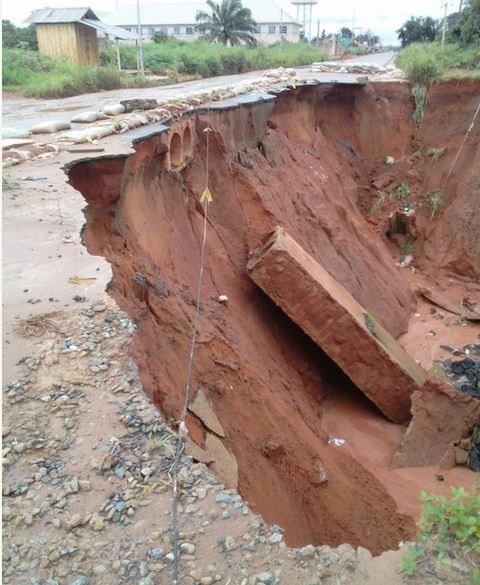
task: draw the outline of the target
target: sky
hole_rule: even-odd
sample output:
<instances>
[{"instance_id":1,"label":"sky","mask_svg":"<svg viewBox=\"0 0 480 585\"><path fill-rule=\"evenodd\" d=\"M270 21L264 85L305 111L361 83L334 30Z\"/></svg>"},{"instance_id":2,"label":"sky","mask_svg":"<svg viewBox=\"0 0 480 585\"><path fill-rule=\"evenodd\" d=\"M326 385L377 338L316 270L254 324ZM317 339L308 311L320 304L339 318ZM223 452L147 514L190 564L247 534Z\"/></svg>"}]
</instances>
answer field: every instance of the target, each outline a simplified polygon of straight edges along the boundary
<instances>
[{"instance_id":1,"label":"sky","mask_svg":"<svg viewBox=\"0 0 480 585\"><path fill-rule=\"evenodd\" d=\"M368 29L373 30L381 39L384 44L399 44L395 31L411 16L430 16L434 18L442 18L444 11L443 0L402 0L398 2L390 2L383 0L341 0L326 2L320 1L313 8L312 36L316 36L317 20L320 24L320 30L325 29L327 33L336 32L343 26L355 27L355 33L359 34ZM112 12L118 7L127 4L135 4L133 0L93 0L89 1L75 0L2 0L2 19L8 19L18 25L35 9L47 6L51 8L88 6L95 11ZM296 18L296 9L289 0L276 0L276 3L292 16ZM139 4L159 4L172 2L172 0L141 0ZM458 10L459 0L449 1L448 13ZM303 13L301 7L299 20L303 22ZM307 23L307 35L310 28ZM176 0L178 4L183 0Z\"/></svg>"}]
</instances>

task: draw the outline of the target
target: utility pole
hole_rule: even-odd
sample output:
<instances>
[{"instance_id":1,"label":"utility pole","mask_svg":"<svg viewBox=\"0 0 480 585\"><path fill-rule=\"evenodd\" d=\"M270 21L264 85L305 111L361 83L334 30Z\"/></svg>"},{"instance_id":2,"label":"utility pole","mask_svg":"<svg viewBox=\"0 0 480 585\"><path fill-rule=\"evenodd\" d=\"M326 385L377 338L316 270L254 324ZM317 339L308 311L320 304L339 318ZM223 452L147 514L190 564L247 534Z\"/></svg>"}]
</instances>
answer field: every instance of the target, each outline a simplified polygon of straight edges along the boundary
<instances>
[{"instance_id":1,"label":"utility pole","mask_svg":"<svg viewBox=\"0 0 480 585\"><path fill-rule=\"evenodd\" d=\"M444 16L442 30L441 44L444 45L445 41L446 32L447 20L447 10L448 4L446 1L445 4L440 7L445 7Z\"/></svg>"},{"instance_id":2,"label":"utility pole","mask_svg":"<svg viewBox=\"0 0 480 585\"><path fill-rule=\"evenodd\" d=\"M320 22L321 21L317 20L317 32L316 41L316 45L317 49L319 47L320 39Z\"/></svg>"},{"instance_id":3,"label":"utility pole","mask_svg":"<svg viewBox=\"0 0 480 585\"><path fill-rule=\"evenodd\" d=\"M143 77L145 73L144 70L144 61L143 48L142 31L140 13L140 9L139 0L137 0L137 24L138 46L138 52L139 50L138 59L141 76Z\"/></svg>"}]
</instances>

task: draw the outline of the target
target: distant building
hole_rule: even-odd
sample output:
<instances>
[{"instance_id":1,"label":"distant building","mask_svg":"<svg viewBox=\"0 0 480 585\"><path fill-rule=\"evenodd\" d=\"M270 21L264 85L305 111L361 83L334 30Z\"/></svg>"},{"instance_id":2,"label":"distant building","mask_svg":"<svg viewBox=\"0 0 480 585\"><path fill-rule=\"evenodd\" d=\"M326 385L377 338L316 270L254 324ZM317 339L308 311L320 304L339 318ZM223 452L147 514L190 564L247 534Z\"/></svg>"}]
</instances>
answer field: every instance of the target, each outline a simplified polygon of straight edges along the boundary
<instances>
[{"instance_id":1,"label":"distant building","mask_svg":"<svg viewBox=\"0 0 480 585\"><path fill-rule=\"evenodd\" d=\"M151 40L156 32L160 31L181 40L190 41L200 38L195 30L196 16L199 11L209 12L210 8L205 1L196 1L198 2L162 4L146 4L140 6L142 29L142 37L146 40ZM267 44L272 44L282 39L292 42L298 42L300 38L300 25L293 17L277 6L273 0L243 0L242 5L251 10L253 18L257 24L255 36L260 43ZM123 6L103 19L108 23L123 28L128 31L137 32L137 9L136 4Z\"/></svg>"},{"instance_id":2,"label":"distant building","mask_svg":"<svg viewBox=\"0 0 480 585\"><path fill-rule=\"evenodd\" d=\"M137 40L136 34L100 21L96 14L88 7L81 8L64 8L58 9L46 8L36 10L24 21L35 25L39 48L39 52L53 58L66 59L81 66L96 65L99 61L99 55L97 37L98 31L117 40Z\"/></svg>"}]
</instances>

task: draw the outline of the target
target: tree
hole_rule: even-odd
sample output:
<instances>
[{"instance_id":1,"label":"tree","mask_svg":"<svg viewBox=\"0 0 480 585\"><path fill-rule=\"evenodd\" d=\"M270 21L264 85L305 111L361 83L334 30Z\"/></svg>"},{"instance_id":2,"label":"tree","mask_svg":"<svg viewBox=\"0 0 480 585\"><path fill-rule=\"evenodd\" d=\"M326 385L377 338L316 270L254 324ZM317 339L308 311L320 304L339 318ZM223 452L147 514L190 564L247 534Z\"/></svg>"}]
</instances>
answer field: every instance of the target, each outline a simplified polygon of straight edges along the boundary
<instances>
[{"instance_id":1,"label":"tree","mask_svg":"<svg viewBox=\"0 0 480 585\"><path fill-rule=\"evenodd\" d=\"M402 47L414 42L434 42L438 27L438 23L430 17L412 17L403 24L401 28L397 30L398 39L401 41Z\"/></svg>"},{"instance_id":2,"label":"tree","mask_svg":"<svg viewBox=\"0 0 480 585\"><path fill-rule=\"evenodd\" d=\"M252 17L250 9L244 8L240 0L222 0L221 4L216 4L211 0L207 0L207 4L211 9L211 14L203 11L198 12L196 18L197 22L196 29L200 34L204 35L212 41L220 42L226 45L237 45L243 42L250 46L254 46L258 43L253 35L256 29L256 24Z\"/></svg>"},{"instance_id":3,"label":"tree","mask_svg":"<svg viewBox=\"0 0 480 585\"><path fill-rule=\"evenodd\" d=\"M16 26L8 20L2 20L2 46L8 48L25 48L33 50L37 50L38 46L36 33L34 25L25 28L21 28Z\"/></svg>"},{"instance_id":4,"label":"tree","mask_svg":"<svg viewBox=\"0 0 480 585\"><path fill-rule=\"evenodd\" d=\"M153 42L157 44L161 44L166 42L170 40L171 38L168 34L162 31L156 31L153 36Z\"/></svg>"},{"instance_id":5,"label":"tree","mask_svg":"<svg viewBox=\"0 0 480 585\"><path fill-rule=\"evenodd\" d=\"M460 38L461 44L465 45L480 44L480 0L469 0L467 5L462 14L462 19L460 25Z\"/></svg>"},{"instance_id":6,"label":"tree","mask_svg":"<svg viewBox=\"0 0 480 585\"><path fill-rule=\"evenodd\" d=\"M347 27L342 27L340 31L341 37L344 38L353 38L353 31Z\"/></svg>"},{"instance_id":7,"label":"tree","mask_svg":"<svg viewBox=\"0 0 480 585\"><path fill-rule=\"evenodd\" d=\"M380 43L380 38L379 36L374 34L371 30L367 29L365 32L358 35L355 38L356 41L363 44L367 44L369 47L374 46Z\"/></svg>"}]
</instances>

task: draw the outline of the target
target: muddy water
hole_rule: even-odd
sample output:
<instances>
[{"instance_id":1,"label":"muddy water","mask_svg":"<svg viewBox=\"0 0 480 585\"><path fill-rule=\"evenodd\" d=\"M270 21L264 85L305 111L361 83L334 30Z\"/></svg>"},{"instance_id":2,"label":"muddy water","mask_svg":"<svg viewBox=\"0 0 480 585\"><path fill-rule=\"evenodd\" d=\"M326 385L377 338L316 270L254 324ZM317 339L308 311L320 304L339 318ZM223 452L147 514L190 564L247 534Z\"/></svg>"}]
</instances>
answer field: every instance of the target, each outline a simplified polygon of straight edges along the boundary
<instances>
[{"instance_id":1,"label":"muddy water","mask_svg":"<svg viewBox=\"0 0 480 585\"><path fill-rule=\"evenodd\" d=\"M452 129L442 121L442 137L438 133L439 121L429 118L424 144L452 144L447 156L437 165L414 156L419 147L411 119L411 97L406 85L378 84L370 86L337 88L319 86L295 90L271 100L245 106L195 114L176 123L169 133L144 140L124 159L79 162L70 169L70 181L88 200L86 242L90 253L104 256L113 266L112 295L138 324L134 353L145 388L167 417L178 418L183 402L181 387L189 347L203 218L198 198L205 186L207 147L204 130L208 124L213 129L208 154L210 187L215 202L209 207L208 238L199 340L194 367L194 393L201 388L224 429L223 445L238 461L238 488L254 509L285 528L286 542L298 546L308 542L361 544L377 554L412 536L420 489L446 493L449 483L471 486L475 475L465 470L440 471L426 468L389 471L390 461L401 440L405 428L388 422L342 378L304 335L249 279L245 269L251 251L280 224L396 337L404 332L403 345L426 367L438 356L429 339L463 339L464 331L445 318L441 326L429 321L427 307L419 303L406 273L398 267L398 250L384 237L389 216L400 203L390 196L375 218L361 214L378 195L375 188L365 194L364 187L382 176L381 183L394 187L407 176L418 195L451 164L460 131L476 104L477 88L467 88L461 101L456 86L436 89L444 97L440 118L452 120ZM450 207L437 214L435 227L444 239L456 237L447 259L426 244L431 231L431 214L416 214L417 254L415 261L427 279L442 278L443 258L471 279L471 271L480 271L473 233L441 231ZM466 188L476 168L468 154L461 179L453 174L449 186L456 213L470 200ZM192 438L203 449L213 440L205 425L191 415ZM189 153L169 159L170 138L180 143L188 125ZM222 475L228 460L217 451L213 468ZM398 161L393 170L384 168L387 153ZM435 326L439 336L424 336L424 331ZM228 304L217 303L220 293L228 295ZM223 476L232 481L232 468Z\"/></svg>"}]
</instances>

